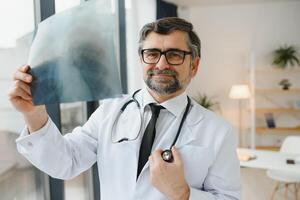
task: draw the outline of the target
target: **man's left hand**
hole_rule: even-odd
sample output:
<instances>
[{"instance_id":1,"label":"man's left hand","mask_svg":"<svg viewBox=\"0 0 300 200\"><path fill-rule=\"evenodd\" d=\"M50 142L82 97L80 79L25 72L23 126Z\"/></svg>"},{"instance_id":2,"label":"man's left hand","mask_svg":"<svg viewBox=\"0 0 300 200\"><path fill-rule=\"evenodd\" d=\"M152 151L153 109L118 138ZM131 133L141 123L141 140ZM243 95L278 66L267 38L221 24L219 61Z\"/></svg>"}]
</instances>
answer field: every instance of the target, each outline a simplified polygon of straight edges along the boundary
<instances>
[{"instance_id":1,"label":"man's left hand","mask_svg":"<svg viewBox=\"0 0 300 200\"><path fill-rule=\"evenodd\" d=\"M157 188L161 192L167 196L171 200L178 200L176 199L184 200L188 200L190 191L187 183L184 176L184 172L183 163L179 153L174 146L172 152L174 159L173 163L169 163L163 160L161 156L162 150L157 150L153 152L149 158L150 174L150 180L153 186Z\"/></svg>"}]
</instances>

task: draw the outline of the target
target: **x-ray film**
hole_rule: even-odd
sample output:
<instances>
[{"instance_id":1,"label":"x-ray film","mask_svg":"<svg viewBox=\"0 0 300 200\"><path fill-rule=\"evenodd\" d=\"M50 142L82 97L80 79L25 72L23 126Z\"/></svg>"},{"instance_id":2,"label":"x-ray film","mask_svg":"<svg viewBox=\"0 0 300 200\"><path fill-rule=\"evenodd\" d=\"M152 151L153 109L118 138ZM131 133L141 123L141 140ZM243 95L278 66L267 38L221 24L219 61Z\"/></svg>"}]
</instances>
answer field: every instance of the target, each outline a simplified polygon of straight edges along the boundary
<instances>
[{"instance_id":1,"label":"x-ray film","mask_svg":"<svg viewBox=\"0 0 300 200\"><path fill-rule=\"evenodd\" d=\"M121 85L119 75L116 48L117 29L116 17L111 6L110 1L93 1L83 3L79 6L48 18L39 24L36 35L31 47L28 63L31 67L30 73L33 75L34 79L31 85L31 89L34 105L66 102L99 100L104 98L116 96L121 93Z\"/></svg>"}]
</instances>

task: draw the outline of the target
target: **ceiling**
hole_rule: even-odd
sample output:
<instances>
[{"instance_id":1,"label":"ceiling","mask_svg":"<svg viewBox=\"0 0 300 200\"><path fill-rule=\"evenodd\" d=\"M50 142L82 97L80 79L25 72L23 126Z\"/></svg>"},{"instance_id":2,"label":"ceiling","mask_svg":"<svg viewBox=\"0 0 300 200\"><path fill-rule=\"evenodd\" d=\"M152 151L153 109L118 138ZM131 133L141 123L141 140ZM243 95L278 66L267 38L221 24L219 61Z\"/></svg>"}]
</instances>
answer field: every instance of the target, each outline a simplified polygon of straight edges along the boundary
<instances>
[{"instance_id":1,"label":"ceiling","mask_svg":"<svg viewBox=\"0 0 300 200\"><path fill-rule=\"evenodd\" d=\"M300 1L300 0L165 0L165 1L176 4L176 5L189 7L190 6L213 6L226 5L243 4L262 3L269 3L280 2L284 2L291 1L289 2L296 1Z\"/></svg>"}]
</instances>

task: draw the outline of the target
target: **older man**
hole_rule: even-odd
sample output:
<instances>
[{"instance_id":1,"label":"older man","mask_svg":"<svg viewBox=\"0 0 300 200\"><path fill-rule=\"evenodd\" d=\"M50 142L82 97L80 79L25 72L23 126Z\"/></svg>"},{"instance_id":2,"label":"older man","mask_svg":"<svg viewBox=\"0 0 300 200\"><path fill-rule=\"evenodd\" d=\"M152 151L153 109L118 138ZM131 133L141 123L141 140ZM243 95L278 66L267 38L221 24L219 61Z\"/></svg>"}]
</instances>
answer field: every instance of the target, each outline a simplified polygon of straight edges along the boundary
<instances>
[{"instance_id":1,"label":"older man","mask_svg":"<svg viewBox=\"0 0 300 200\"><path fill-rule=\"evenodd\" d=\"M33 106L29 84L33 79L27 72L30 66L23 66L14 74L15 86L10 93L10 101L24 116L27 126L17 141L18 149L24 156L36 166L51 176L63 179L71 178L90 168L97 161L101 186L101 199L105 200L144 199L169 199L174 200L195 199L208 200L219 199L226 200L240 199L240 188L239 165L236 155L236 142L231 126L213 113L202 107L188 97L185 91L191 80L197 73L200 60L200 41L191 23L179 18L164 18L144 26L141 30L139 52L140 60L146 87L130 95L119 98L104 100L99 107L82 127L75 128L71 134L62 135L48 116L44 106Z\"/></svg>"}]
</instances>

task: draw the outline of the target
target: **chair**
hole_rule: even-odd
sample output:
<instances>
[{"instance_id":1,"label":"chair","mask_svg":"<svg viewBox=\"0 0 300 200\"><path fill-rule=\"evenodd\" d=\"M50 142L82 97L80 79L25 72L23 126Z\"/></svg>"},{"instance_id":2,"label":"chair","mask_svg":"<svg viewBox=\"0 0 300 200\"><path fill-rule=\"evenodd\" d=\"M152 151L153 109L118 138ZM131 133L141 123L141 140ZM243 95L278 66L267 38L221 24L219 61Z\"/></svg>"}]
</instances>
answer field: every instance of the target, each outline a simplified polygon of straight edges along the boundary
<instances>
[{"instance_id":1,"label":"chair","mask_svg":"<svg viewBox=\"0 0 300 200\"><path fill-rule=\"evenodd\" d=\"M275 193L279 190L280 186L283 185L285 189L285 199L289 198L288 197L289 186L293 186L294 196L294 200L298 200L298 192L300 188L300 172L298 173L293 173L288 171L278 170L267 170L267 174L269 177L277 182L273 191L271 195L271 200L275 197ZM284 141L280 149L280 152L284 153L299 154L300 157L300 136L288 136Z\"/></svg>"}]
</instances>

